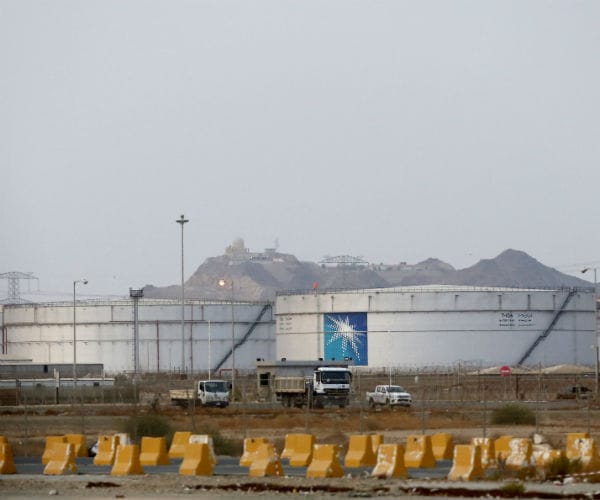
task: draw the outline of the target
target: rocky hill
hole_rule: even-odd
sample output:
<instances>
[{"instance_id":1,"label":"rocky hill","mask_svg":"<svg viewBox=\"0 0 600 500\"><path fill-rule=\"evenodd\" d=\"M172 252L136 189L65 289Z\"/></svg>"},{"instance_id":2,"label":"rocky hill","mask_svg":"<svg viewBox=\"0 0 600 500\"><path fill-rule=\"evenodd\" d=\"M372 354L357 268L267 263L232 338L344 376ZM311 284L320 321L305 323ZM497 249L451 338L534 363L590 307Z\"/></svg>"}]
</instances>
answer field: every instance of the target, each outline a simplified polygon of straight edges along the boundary
<instances>
[{"instance_id":1,"label":"rocky hill","mask_svg":"<svg viewBox=\"0 0 600 500\"><path fill-rule=\"evenodd\" d=\"M243 241L237 239L222 256L210 258L200 265L186 283L186 297L205 299L231 299L230 287L219 287L218 282L222 278L234 283L234 298L240 300L272 300L278 291L311 289L316 286L320 289L342 289L424 285L430 284L507 287L552 287L571 286L590 287L589 282L562 273L541 263L524 252L509 249L492 259L485 259L470 267L458 270L443 261L431 258L417 264L377 265L363 265L349 264L332 267L311 262L301 262L294 255L278 253L272 249L259 253L252 253L243 247ZM163 298L180 298L180 286L158 287L147 285L144 290L146 297Z\"/></svg>"}]
</instances>

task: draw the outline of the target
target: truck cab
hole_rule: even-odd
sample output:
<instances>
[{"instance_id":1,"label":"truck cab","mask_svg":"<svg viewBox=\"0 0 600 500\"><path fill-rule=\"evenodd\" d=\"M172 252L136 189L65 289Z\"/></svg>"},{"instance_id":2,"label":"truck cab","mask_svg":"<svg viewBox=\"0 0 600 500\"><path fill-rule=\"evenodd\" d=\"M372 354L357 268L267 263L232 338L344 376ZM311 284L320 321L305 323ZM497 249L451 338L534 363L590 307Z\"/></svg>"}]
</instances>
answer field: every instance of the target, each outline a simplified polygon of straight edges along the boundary
<instances>
[{"instance_id":1,"label":"truck cab","mask_svg":"<svg viewBox=\"0 0 600 500\"><path fill-rule=\"evenodd\" d=\"M336 405L343 408L349 404L349 398L351 390L351 371L346 367L338 367L323 366L314 368L313 377L310 383L310 387L309 404L314 407L321 408L326 405Z\"/></svg>"},{"instance_id":2,"label":"truck cab","mask_svg":"<svg viewBox=\"0 0 600 500\"><path fill-rule=\"evenodd\" d=\"M201 380L186 389L171 389L169 392L170 399L173 404L184 407L188 407L194 404L199 404L205 406L215 406L224 408L228 406L230 401L230 394L231 384L223 380Z\"/></svg>"},{"instance_id":3,"label":"truck cab","mask_svg":"<svg viewBox=\"0 0 600 500\"><path fill-rule=\"evenodd\" d=\"M318 403L319 398L325 399L332 404L336 404L341 407L345 407L348 403L348 399L351 387L351 373L348 368L334 367L319 367L314 370L313 385L313 396Z\"/></svg>"},{"instance_id":4,"label":"truck cab","mask_svg":"<svg viewBox=\"0 0 600 500\"><path fill-rule=\"evenodd\" d=\"M230 384L223 380L203 380L198 382L198 399L202 405L207 406L227 407L230 399Z\"/></svg>"}]
</instances>

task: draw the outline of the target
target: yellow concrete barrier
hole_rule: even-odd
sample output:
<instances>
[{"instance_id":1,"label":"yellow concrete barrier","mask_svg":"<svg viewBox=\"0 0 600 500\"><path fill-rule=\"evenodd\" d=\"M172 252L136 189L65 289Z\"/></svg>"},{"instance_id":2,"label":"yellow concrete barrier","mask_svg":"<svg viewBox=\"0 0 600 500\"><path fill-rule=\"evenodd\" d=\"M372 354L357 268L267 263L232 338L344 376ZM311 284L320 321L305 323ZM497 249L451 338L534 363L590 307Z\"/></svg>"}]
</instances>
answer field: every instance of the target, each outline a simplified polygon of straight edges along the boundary
<instances>
[{"instance_id":1,"label":"yellow concrete barrier","mask_svg":"<svg viewBox=\"0 0 600 500\"><path fill-rule=\"evenodd\" d=\"M52 475L77 474L77 467L75 463L75 450L74 445L64 442L55 441L51 446L49 460L44 469L43 474L46 475Z\"/></svg>"},{"instance_id":2,"label":"yellow concrete barrier","mask_svg":"<svg viewBox=\"0 0 600 500\"><path fill-rule=\"evenodd\" d=\"M297 433L298 434L287 434L285 437L285 443L280 458L285 458L289 459L289 464L296 467L307 466L310 462L312 455L312 451L315 440L314 435Z\"/></svg>"},{"instance_id":3,"label":"yellow concrete barrier","mask_svg":"<svg viewBox=\"0 0 600 500\"><path fill-rule=\"evenodd\" d=\"M377 457L378 449L379 445L380 445L384 443L384 436L381 434L371 434L371 438L373 450L373 452Z\"/></svg>"},{"instance_id":4,"label":"yellow concrete barrier","mask_svg":"<svg viewBox=\"0 0 600 500\"><path fill-rule=\"evenodd\" d=\"M210 455L209 445L206 443L188 443L186 446L182 462L179 469L179 474L184 475L201 475L206 476L213 475L214 465Z\"/></svg>"},{"instance_id":5,"label":"yellow concrete barrier","mask_svg":"<svg viewBox=\"0 0 600 500\"><path fill-rule=\"evenodd\" d=\"M283 476L284 474L283 468L281 462L273 444L269 443L260 444L253 456L252 462L250 466L249 473L250 477Z\"/></svg>"},{"instance_id":6,"label":"yellow concrete barrier","mask_svg":"<svg viewBox=\"0 0 600 500\"><path fill-rule=\"evenodd\" d=\"M496 460L498 462L505 461L510 453L510 442L514 436L504 435L494 440L494 445Z\"/></svg>"},{"instance_id":7,"label":"yellow concrete barrier","mask_svg":"<svg viewBox=\"0 0 600 500\"><path fill-rule=\"evenodd\" d=\"M112 466L114 463L117 449L120 443L118 435L100 435L98 439L98 451L93 461L94 465Z\"/></svg>"},{"instance_id":8,"label":"yellow concrete barrier","mask_svg":"<svg viewBox=\"0 0 600 500\"><path fill-rule=\"evenodd\" d=\"M432 451L431 436L427 435L409 435L407 438L407 444L404 458L405 466L408 468L434 468L436 465L436 461Z\"/></svg>"},{"instance_id":9,"label":"yellow concrete barrier","mask_svg":"<svg viewBox=\"0 0 600 500\"><path fill-rule=\"evenodd\" d=\"M453 460L453 450L454 446L453 439L452 435L448 433L436 433L431 436L432 450L435 460Z\"/></svg>"},{"instance_id":10,"label":"yellow concrete barrier","mask_svg":"<svg viewBox=\"0 0 600 500\"><path fill-rule=\"evenodd\" d=\"M477 437L471 439L471 445L475 446L479 446L481 449L481 465L484 470L488 468L492 468L497 466L495 446L495 442L490 438Z\"/></svg>"},{"instance_id":11,"label":"yellow concrete barrier","mask_svg":"<svg viewBox=\"0 0 600 500\"><path fill-rule=\"evenodd\" d=\"M213 466L218 464L218 459L216 453L215 455L213 440L211 435L205 434L200 435L191 435L189 439L190 444L199 443L204 443L208 445L209 451L209 455L213 464Z\"/></svg>"},{"instance_id":12,"label":"yellow concrete barrier","mask_svg":"<svg viewBox=\"0 0 600 500\"><path fill-rule=\"evenodd\" d=\"M553 461L561 457L564 453L562 450L551 449L549 445L533 445L532 458L532 462L537 467L547 467Z\"/></svg>"},{"instance_id":13,"label":"yellow concrete barrier","mask_svg":"<svg viewBox=\"0 0 600 500\"><path fill-rule=\"evenodd\" d=\"M65 434L65 438L66 442L74 445L75 453L75 457L88 457L88 452L87 448L85 435L81 434Z\"/></svg>"},{"instance_id":14,"label":"yellow concrete barrier","mask_svg":"<svg viewBox=\"0 0 600 500\"><path fill-rule=\"evenodd\" d=\"M291 434L286 434L284 443L284 447L280 455L280 458L285 459L289 459L293 455L296 444L297 439L300 434L290 433Z\"/></svg>"},{"instance_id":15,"label":"yellow concrete barrier","mask_svg":"<svg viewBox=\"0 0 600 500\"><path fill-rule=\"evenodd\" d=\"M290 433L285 436L284 448L280 454L280 458L284 459L290 459L296 452L295 450L299 447L305 449L307 443L310 443L311 450L314 443L314 436L310 434L296 433Z\"/></svg>"},{"instance_id":16,"label":"yellow concrete barrier","mask_svg":"<svg viewBox=\"0 0 600 500\"><path fill-rule=\"evenodd\" d=\"M401 444L389 443L381 443L378 448L377 458L377 462L370 476L381 478L390 478L394 477L399 478L407 478L408 476L404 461L404 449Z\"/></svg>"},{"instance_id":17,"label":"yellow concrete barrier","mask_svg":"<svg viewBox=\"0 0 600 500\"><path fill-rule=\"evenodd\" d=\"M455 481L459 480L470 481L484 476L484 471L481 464L481 448L476 445L456 445L454 448L454 453L453 464L448 476L448 480Z\"/></svg>"},{"instance_id":18,"label":"yellow concrete barrier","mask_svg":"<svg viewBox=\"0 0 600 500\"><path fill-rule=\"evenodd\" d=\"M127 433L116 433L115 436L118 436L119 440L119 444L120 446L134 444L131 439L129 434Z\"/></svg>"},{"instance_id":19,"label":"yellow concrete barrier","mask_svg":"<svg viewBox=\"0 0 600 500\"><path fill-rule=\"evenodd\" d=\"M0 443L0 474L16 474L16 468L14 462L11 445L5 441Z\"/></svg>"},{"instance_id":20,"label":"yellow concrete barrier","mask_svg":"<svg viewBox=\"0 0 600 500\"><path fill-rule=\"evenodd\" d=\"M517 470L533 466L532 465L532 441L527 438L514 438L509 442L510 452L506 460L505 465L507 469Z\"/></svg>"},{"instance_id":21,"label":"yellow concrete barrier","mask_svg":"<svg viewBox=\"0 0 600 500\"><path fill-rule=\"evenodd\" d=\"M52 435L50 436L46 436L45 443L45 448L42 457L42 464L46 465L50 460L53 452L52 451L54 444L59 443L66 443L66 440L64 436Z\"/></svg>"},{"instance_id":22,"label":"yellow concrete barrier","mask_svg":"<svg viewBox=\"0 0 600 500\"><path fill-rule=\"evenodd\" d=\"M169 457L167 452L166 439L163 437L150 437L144 436L141 441L140 462L142 466L148 466L169 465L170 463Z\"/></svg>"},{"instance_id":23,"label":"yellow concrete barrier","mask_svg":"<svg viewBox=\"0 0 600 500\"><path fill-rule=\"evenodd\" d=\"M370 435L351 435L349 441L348 449L344 461L345 466L351 468L373 466L377 463L377 458L373 451L372 443Z\"/></svg>"},{"instance_id":24,"label":"yellow concrete barrier","mask_svg":"<svg viewBox=\"0 0 600 500\"><path fill-rule=\"evenodd\" d=\"M575 440L574 445L573 445L579 455L572 458L581 460L583 472L596 472L600 470L600 458L598 455L595 439L591 438L580 438Z\"/></svg>"},{"instance_id":25,"label":"yellow concrete barrier","mask_svg":"<svg viewBox=\"0 0 600 500\"><path fill-rule=\"evenodd\" d=\"M256 438L245 438L243 446L243 453L240 458L239 465L245 467L250 467L252 463L253 458L256 452L260 445L270 443L269 439L262 437L258 437Z\"/></svg>"},{"instance_id":26,"label":"yellow concrete barrier","mask_svg":"<svg viewBox=\"0 0 600 500\"><path fill-rule=\"evenodd\" d=\"M344 473L338 458L339 450L338 446L333 444L315 444L313 450L313 456L311 462L308 467L306 473L306 477L319 478L338 477L342 477Z\"/></svg>"},{"instance_id":27,"label":"yellow concrete barrier","mask_svg":"<svg viewBox=\"0 0 600 500\"><path fill-rule=\"evenodd\" d=\"M116 476L123 476L144 474L143 468L140 462L140 449L138 445L120 445L117 449L115 460L111 471L111 475Z\"/></svg>"},{"instance_id":28,"label":"yellow concrete barrier","mask_svg":"<svg viewBox=\"0 0 600 500\"><path fill-rule=\"evenodd\" d=\"M315 442L315 436L311 434L297 434L295 441L292 455L289 459L289 465L295 467L305 467L309 465L312 459L313 449Z\"/></svg>"},{"instance_id":29,"label":"yellow concrete barrier","mask_svg":"<svg viewBox=\"0 0 600 500\"><path fill-rule=\"evenodd\" d=\"M174 433L171 445L169 448L168 455L170 459L178 458L182 458L184 457L187 445L190 443L191 432L183 431L178 431Z\"/></svg>"},{"instance_id":30,"label":"yellow concrete barrier","mask_svg":"<svg viewBox=\"0 0 600 500\"><path fill-rule=\"evenodd\" d=\"M581 439L586 439L590 438L590 434L583 432L577 433L567 433L566 438L566 457L571 460L580 458L580 446L578 441Z\"/></svg>"}]
</instances>

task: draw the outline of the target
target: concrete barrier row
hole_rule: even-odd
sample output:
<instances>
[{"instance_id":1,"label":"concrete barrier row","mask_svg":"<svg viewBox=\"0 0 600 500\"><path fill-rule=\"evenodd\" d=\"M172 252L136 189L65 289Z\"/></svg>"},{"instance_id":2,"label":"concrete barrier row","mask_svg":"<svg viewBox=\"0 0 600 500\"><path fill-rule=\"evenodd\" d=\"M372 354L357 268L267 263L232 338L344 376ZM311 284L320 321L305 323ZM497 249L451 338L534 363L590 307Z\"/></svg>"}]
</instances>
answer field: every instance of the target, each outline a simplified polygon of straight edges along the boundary
<instances>
[{"instance_id":1,"label":"concrete barrier row","mask_svg":"<svg viewBox=\"0 0 600 500\"><path fill-rule=\"evenodd\" d=\"M447 479L454 480L472 480L482 477L487 469L500 466L510 471L546 466L563 455L570 460L579 460L585 473L600 471L600 459L595 441L586 433L569 433L567 437L566 450L555 450L548 445L534 444L531 439L502 436L495 440L488 438L473 438L470 445L454 445L450 434L407 436L406 449L399 444L383 443L383 435L351 435L343 464L348 468L373 467L372 475L378 477L408 477L406 468L427 468L436 466L436 460L446 460L452 450L453 465ZM141 447L131 444L127 434L100 435L94 465L112 465L111 475L144 474L143 466L169 465L171 458L183 458L179 472L184 475L212 475L217 460L210 436L183 432L175 434L168 453L165 438L142 437ZM240 466L249 467L249 475L254 477L284 474L280 459L288 459L290 467L307 467L307 477L336 477L343 474L339 447L331 444L315 444L314 434L288 434L280 457L268 438L262 437L244 439L244 451L240 460ZM47 436L42 461L45 465L44 474L55 475L77 473L75 458L82 455L81 449L86 450L84 436L71 434L63 436ZM11 448L6 438L0 435L0 474L16 474Z\"/></svg>"}]
</instances>

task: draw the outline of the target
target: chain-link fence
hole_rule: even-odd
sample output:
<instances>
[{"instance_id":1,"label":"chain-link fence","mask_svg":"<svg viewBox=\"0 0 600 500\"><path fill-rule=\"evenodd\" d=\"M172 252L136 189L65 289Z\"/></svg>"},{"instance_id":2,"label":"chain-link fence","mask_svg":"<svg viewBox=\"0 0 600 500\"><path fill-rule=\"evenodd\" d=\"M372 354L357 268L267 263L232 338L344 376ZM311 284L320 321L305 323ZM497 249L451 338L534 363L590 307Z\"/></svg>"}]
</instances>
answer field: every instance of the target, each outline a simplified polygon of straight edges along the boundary
<instances>
[{"instance_id":1,"label":"chain-link fence","mask_svg":"<svg viewBox=\"0 0 600 500\"><path fill-rule=\"evenodd\" d=\"M373 369L353 369L352 390L352 400L356 403L366 400L366 393L374 390L377 385L400 385L411 394L415 405L421 400L457 405L470 402L495 401L553 401L558 399L597 400L597 381L595 373L583 370L576 373L549 373L542 370L514 370L504 376L498 371L493 372L473 369L467 366L446 368L408 369L397 368ZM51 387L42 385L20 386L0 389L0 406L28 405L77 404L99 404L166 403L169 399L169 389L193 389L197 380L208 379L208 373L197 373L192 376L179 373L146 373L142 375L121 374L116 377L113 386L87 386L82 384L75 387ZM234 401L261 402L258 393L258 381L255 371L236 372L236 390ZM223 378L231 378L229 371Z\"/></svg>"}]
</instances>

